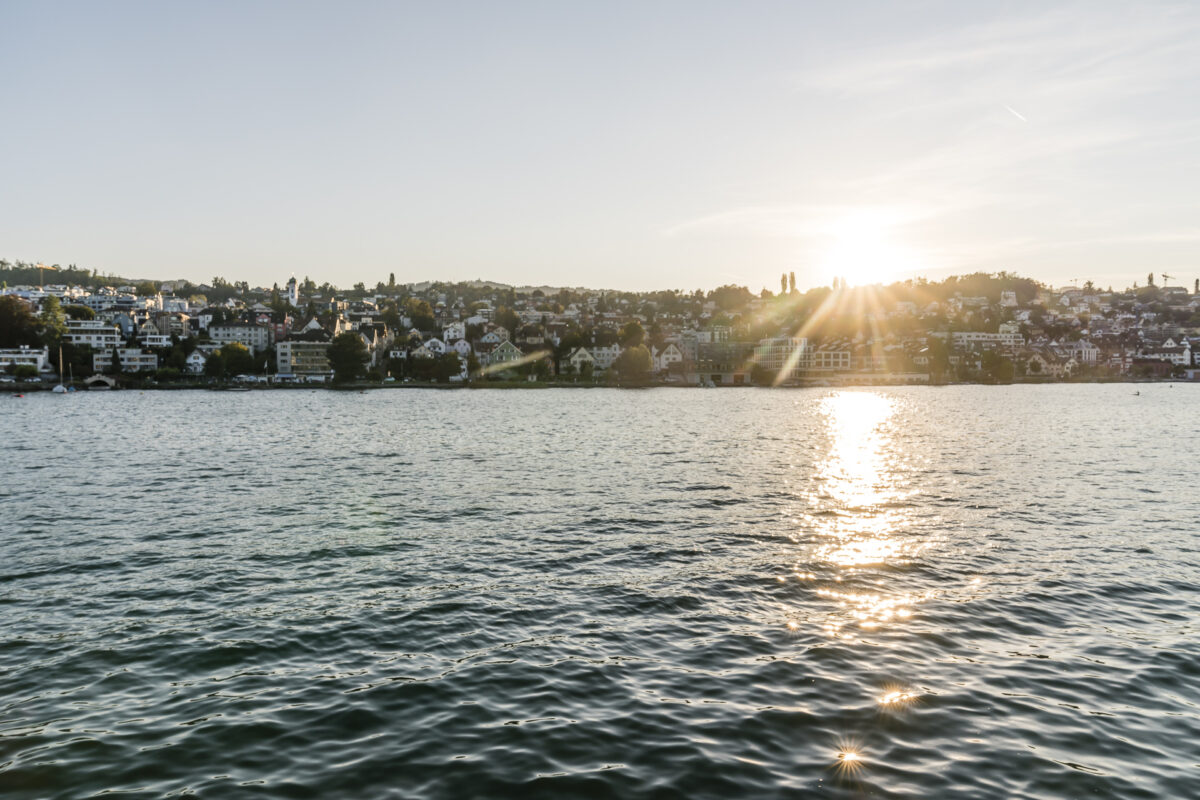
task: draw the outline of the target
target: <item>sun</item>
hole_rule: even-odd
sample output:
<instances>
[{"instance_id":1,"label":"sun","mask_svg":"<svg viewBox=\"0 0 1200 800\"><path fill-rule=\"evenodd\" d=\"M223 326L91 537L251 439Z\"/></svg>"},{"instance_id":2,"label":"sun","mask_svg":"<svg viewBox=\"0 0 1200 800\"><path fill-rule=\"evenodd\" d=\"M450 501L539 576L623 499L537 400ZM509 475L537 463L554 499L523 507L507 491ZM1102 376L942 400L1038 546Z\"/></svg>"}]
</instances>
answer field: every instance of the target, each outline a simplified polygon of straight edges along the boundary
<instances>
[{"instance_id":1,"label":"sun","mask_svg":"<svg viewBox=\"0 0 1200 800\"><path fill-rule=\"evenodd\" d=\"M896 215L876 210L862 210L846 214L834 221L829 227L830 243L821 262L822 271L827 282L831 283L835 277L845 281L848 286L857 286L891 282L918 269L918 260L913 250L899 240L894 231L897 223Z\"/></svg>"}]
</instances>

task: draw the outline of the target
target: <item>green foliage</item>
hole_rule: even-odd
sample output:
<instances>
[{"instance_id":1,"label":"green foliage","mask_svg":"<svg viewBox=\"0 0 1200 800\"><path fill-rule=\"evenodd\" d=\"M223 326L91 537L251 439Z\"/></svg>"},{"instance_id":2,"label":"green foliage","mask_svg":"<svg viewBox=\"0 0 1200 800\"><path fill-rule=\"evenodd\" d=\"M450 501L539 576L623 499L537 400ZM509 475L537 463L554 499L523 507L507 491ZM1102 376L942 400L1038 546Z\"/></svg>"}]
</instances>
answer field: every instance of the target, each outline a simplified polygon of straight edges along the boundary
<instances>
[{"instance_id":1,"label":"green foliage","mask_svg":"<svg viewBox=\"0 0 1200 800\"><path fill-rule=\"evenodd\" d=\"M79 377L85 377L93 372L93 350L91 346L83 344L73 344L65 341L61 346L63 355L64 367L69 373Z\"/></svg>"},{"instance_id":2,"label":"green foliage","mask_svg":"<svg viewBox=\"0 0 1200 800\"><path fill-rule=\"evenodd\" d=\"M723 311L729 311L743 307L754 297L746 287L731 284L719 287L709 292L706 298L716 303L717 307Z\"/></svg>"},{"instance_id":3,"label":"green foliage","mask_svg":"<svg viewBox=\"0 0 1200 800\"><path fill-rule=\"evenodd\" d=\"M636 347L643 344L645 337L645 332L641 324L636 320L632 320L622 327L619 334L621 345L626 348Z\"/></svg>"},{"instance_id":4,"label":"green foliage","mask_svg":"<svg viewBox=\"0 0 1200 800\"><path fill-rule=\"evenodd\" d=\"M432 307L427 301L417 298L409 297L404 300L404 312L409 318L414 328L423 331L435 331L437 327Z\"/></svg>"},{"instance_id":5,"label":"green foliage","mask_svg":"<svg viewBox=\"0 0 1200 800\"><path fill-rule=\"evenodd\" d=\"M65 305L63 309L66 315L73 320L90 320L95 319L95 312L90 308L85 305Z\"/></svg>"},{"instance_id":6,"label":"green foliage","mask_svg":"<svg viewBox=\"0 0 1200 800\"><path fill-rule=\"evenodd\" d=\"M82 286L88 288L98 288L108 285L128 284L128 280L111 276L101 276L88 269L80 269L73 264L61 269L57 264L40 271L37 264L19 261L11 262L0 260L0 281L9 285L41 285L44 280L52 283Z\"/></svg>"},{"instance_id":7,"label":"green foliage","mask_svg":"<svg viewBox=\"0 0 1200 800\"><path fill-rule=\"evenodd\" d=\"M369 358L367 347L359 334L352 332L345 332L335 337L327 350L330 365L334 372L334 383L340 383L351 382L358 379L364 374Z\"/></svg>"},{"instance_id":8,"label":"green foliage","mask_svg":"<svg viewBox=\"0 0 1200 800\"><path fill-rule=\"evenodd\" d=\"M650 377L653 367L653 361L649 351L643 344L624 349L613 363L612 370L619 379L626 382L646 380Z\"/></svg>"},{"instance_id":9,"label":"green foliage","mask_svg":"<svg viewBox=\"0 0 1200 800\"><path fill-rule=\"evenodd\" d=\"M223 345L218 352L222 359L225 372L231 375L247 374L256 372L259 365L248 347L240 343L233 342Z\"/></svg>"},{"instance_id":10,"label":"green foliage","mask_svg":"<svg viewBox=\"0 0 1200 800\"><path fill-rule=\"evenodd\" d=\"M39 317L42 342L52 349L56 349L61 342L67 331L66 316L58 299L52 295L43 299L42 306L42 311Z\"/></svg>"},{"instance_id":11,"label":"green foliage","mask_svg":"<svg viewBox=\"0 0 1200 800\"><path fill-rule=\"evenodd\" d=\"M35 378L39 376L38 370L34 365L28 364L16 364L13 370L13 375L19 379L30 378Z\"/></svg>"},{"instance_id":12,"label":"green foliage","mask_svg":"<svg viewBox=\"0 0 1200 800\"><path fill-rule=\"evenodd\" d=\"M772 386L776 378L776 372L756 363L751 367L751 380L755 385L762 386Z\"/></svg>"},{"instance_id":13,"label":"green foliage","mask_svg":"<svg viewBox=\"0 0 1200 800\"><path fill-rule=\"evenodd\" d=\"M0 296L0 348L16 348L22 346L34 346L39 344L38 321L27 303L19 298L11 295Z\"/></svg>"},{"instance_id":14,"label":"green foliage","mask_svg":"<svg viewBox=\"0 0 1200 800\"><path fill-rule=\"evenodd\" d=\"M1003 382L1008 382L1013 379L1014 371L1014 366L1011 360L994 351L989 350L983 353L981 359L981 366L986 376L992 380Z\"/></svg>"},{"instance_id":15,"label":"green foliage","mask_svg":"<svg viewBox=\"0 0 1200 800\"><path fill-rule=\"evenodd\" d=\"M223 379L227 373L225 361L220 350L210 353L204 365L204 374L210 378Z\"/></svg>"},{"instance_id":16,"label":"green foliage","mask_svg":"<svg viewBox=\"0 0 1200 800\"><path fill-rule=\"evenodd\" d=\"M510 308L506 306L500 306L497 310L494 316L494 322L509 331L514 337L521 323L519 316Z\"/></svg>"}]
</instances>

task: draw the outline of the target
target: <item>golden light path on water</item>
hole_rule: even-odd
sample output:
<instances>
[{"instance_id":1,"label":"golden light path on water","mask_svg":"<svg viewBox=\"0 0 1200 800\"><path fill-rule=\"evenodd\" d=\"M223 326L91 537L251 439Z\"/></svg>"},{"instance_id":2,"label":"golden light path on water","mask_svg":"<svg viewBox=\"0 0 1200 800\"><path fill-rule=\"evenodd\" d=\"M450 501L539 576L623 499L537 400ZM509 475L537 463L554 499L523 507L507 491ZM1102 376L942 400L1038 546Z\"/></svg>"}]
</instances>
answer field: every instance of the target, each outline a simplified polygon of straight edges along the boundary
<instances>
[{"instance_id":1,"label":"golden light path on water","mask_svg":"<svg viewBox=\"0 0 1200 800\"><path fill-rule=\"evenodd\" d=\"M828 602L822 628L827 635L853 640L859 633L902 622L912 617L914 606L926 596L899 591L851 588L849 578L881 567L905 565L927 546L925 539L904 533L911 523L913 490L906 486L903 466L905 459L895 440L896 399L868 391L836 391L821 399L817 409L828 441L827 451L816 466L814 481L803 498L805 509L796 520L795 542L806 546L793 572L797 579L814 582L816 595Z\"/></svg>"},{"instance_id":2,"label":"golden light path on water","mask_svg":"<svg viewBox=\"0 0 1200 800\"><path fill-rule=\"evenodd\" d=\"M807 491L801 498L805 510L797 516L793 540L803 548L793 571L795 579L811 583L815 596L825 602L818 617L823 634L841 641L854 641L857 637L911 620L915 606L930 595L887 586L890 568L908 564L930 545L926 538L911 532L915 491L907 485L907 470L911 468L912 456L901 451L897 436L897 399L869 391L835 391L820 400L817 411L828 443ZM920 700L917 689L894 683L876 689L872 700L881 713L898 713ZM851 778L868 764L860 742L844 739L836 743L836 768L841 777ZM794 618L787 623L790 630L799 630Z\"/></svg>"}]
</instances>

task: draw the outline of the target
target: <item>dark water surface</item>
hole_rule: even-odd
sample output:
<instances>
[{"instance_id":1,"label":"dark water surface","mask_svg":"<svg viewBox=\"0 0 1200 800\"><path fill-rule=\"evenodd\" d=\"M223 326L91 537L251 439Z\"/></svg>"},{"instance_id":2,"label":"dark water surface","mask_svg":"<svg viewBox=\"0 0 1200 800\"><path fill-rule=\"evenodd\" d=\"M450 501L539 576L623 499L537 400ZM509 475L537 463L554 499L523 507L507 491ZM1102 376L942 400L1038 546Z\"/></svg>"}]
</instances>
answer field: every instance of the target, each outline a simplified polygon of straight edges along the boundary
<instances>
[{"instance_id":1,"label":"dark water surface","mask_svg":"<svg viewBox=\"0 0 1200 800\"><path fill-rule=\"evenodd\" d=\"M434 391L90 394L0 399L3 452L0 521L0 791L3 798L164 797L246 798L667 797L1200 797L1200 386L1085 385L856 390Z\"/></svg>"}]
</instances>

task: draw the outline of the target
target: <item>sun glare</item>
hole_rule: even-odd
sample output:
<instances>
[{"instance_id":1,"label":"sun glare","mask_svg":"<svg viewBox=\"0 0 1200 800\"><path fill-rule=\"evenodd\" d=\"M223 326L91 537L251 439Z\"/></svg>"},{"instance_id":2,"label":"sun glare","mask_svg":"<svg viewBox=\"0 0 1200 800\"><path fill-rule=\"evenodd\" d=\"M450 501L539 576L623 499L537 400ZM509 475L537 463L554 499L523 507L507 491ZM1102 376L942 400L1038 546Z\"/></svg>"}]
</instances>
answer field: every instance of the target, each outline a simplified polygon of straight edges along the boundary
<instances>
[{"instance_id":1,"label":"sun glare","mask_svg":"<svg viewBox=\"0 0 1200 800\"><path fill-rule=\"evenodd\" d=\"M897 222L896 217L883 212L863 210L843 216L830 226L831 243L822 260L822 270L827 283L836 278L845 280L848 286L858 286L892 282L905 274L917 271L919 266L916 254L898 239L894 232Z\"/></svg>"}]
</instances>

